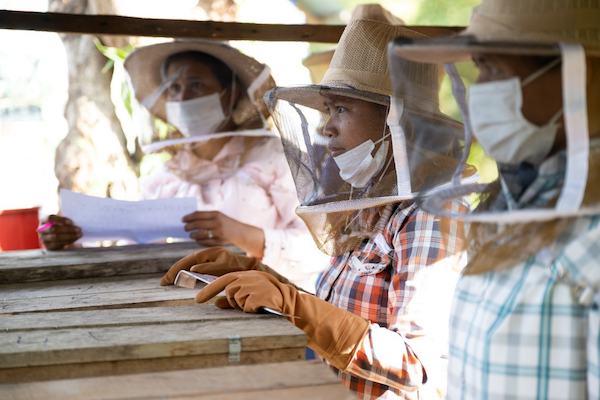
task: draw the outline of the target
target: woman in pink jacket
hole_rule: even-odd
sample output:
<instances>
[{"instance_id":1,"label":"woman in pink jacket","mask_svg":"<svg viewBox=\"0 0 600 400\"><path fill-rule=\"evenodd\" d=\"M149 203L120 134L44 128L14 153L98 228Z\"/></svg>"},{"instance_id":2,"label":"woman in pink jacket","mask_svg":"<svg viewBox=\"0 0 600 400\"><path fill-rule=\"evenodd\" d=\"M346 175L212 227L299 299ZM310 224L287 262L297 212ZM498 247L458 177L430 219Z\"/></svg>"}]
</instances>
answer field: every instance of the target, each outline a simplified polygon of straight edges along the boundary
<instances>
[{"instance_id":1,"label":"woman in pink jacket","mask_svg":"<svg viewBox=\"0 0 600 400\"><path fill-rule=\"evenodd\" d=\"M269 114L262 99L265 92L276 85L268 67L225 44L207 41L187 40L157 44L136 49L126 58L125 65L136 97L152 115L172 125L175 129L162 136L155 132L142 140L142 149L147 153L166 150L172 155L171 159L140 179L140 199L183 197L196 197L199 210L184 217L183 222L192 239L202 246L236 245L252 257L263 260L296 283L308 289L314 288L314 276L325 268L327 257L318 251L304 224L293 212L298 204L294 182L284 155L279 136L266 128ZM49 220L58 224L39 234L47 249L63 248L81 237L81 230L66 217L50 216Z\"/></svg>"}]
</instances>

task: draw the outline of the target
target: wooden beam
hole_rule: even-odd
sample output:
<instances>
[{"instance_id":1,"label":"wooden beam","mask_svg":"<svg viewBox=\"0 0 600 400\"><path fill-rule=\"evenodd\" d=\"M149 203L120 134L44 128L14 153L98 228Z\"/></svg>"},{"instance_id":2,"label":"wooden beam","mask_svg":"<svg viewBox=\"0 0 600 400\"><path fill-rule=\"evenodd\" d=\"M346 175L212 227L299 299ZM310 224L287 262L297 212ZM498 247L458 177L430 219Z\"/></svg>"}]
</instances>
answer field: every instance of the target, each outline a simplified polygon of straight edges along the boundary
<instances>
[{"instance_id":1,"label":"wooden beam","mask_svg":"<svg viewBox=\"0 0 600 400\"><path fill-rule=\"evenodd\" d=\"M341 25L297 25L261 24L203 21L158 19L128 17L111 15L91 15L13 11L0 10L0 29L44 31L52 32L82 34L160 37L189 38L220 40L294 41L316 42L327 43L337 43L345 27ZM460 31L462 27L443 27L413 26L408 28L429 36L447 35Z\"/></svg>"}]
</instances>

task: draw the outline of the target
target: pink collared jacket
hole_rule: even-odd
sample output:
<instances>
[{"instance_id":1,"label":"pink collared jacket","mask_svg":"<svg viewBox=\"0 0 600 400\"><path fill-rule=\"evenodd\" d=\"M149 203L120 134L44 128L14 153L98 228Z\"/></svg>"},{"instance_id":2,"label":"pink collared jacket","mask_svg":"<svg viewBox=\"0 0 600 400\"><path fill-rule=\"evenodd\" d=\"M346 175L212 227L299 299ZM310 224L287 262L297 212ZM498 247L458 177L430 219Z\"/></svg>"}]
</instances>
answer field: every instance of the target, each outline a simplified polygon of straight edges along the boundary
<instances>
[{"instance_id":1,"label":"pink collared jacket","mask_svg":"<svg viewBox=\"0 0 600 400\"><path fill-rule=\"evenodd\" d=\"M188 145L165 164L155 168L148 176L140 178L140 199L184 197L196 197L199 211L219 211L235 220L264 229L265 238L265 252L262 262L273 268L299 286L309 291L314 291L316 276L328 266L329 257L318 250L305 224L295 213L298 201L294 184L279 137L262 137L243 160L246 139L242 136L236 136L231 139L211 161L199 159Z\"/></svg>"}]
</instances>

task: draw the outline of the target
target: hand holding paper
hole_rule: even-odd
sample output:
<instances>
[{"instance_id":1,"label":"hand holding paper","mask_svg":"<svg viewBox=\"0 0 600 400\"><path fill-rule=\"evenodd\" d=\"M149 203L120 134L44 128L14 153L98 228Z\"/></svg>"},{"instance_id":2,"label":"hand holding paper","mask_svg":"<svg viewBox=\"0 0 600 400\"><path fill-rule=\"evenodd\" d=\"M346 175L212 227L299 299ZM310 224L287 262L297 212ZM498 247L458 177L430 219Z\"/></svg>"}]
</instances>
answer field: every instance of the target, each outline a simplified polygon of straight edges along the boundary
<instances>
[{"instance_id":1,"label":"hand holding paper","mask_svg":"<svg viewBox=\"0 0 600 400\"><path fill-rule=\"evenodd\" d=\"M78 240L82 236L81 229L77 226L68 218L57 215L50 215L37 229L38 237L46 249L51 250L57 250L62 249Z\"/></svg>"},{"instance_id":2,"label":"hand holding paper","mask_svg":"<svg viewBox=\"0 0 600 400\"><path fill-rule=\"evenodd\" d=\"M195 198L178 198L149 200L133 202L117 200L108 198L101 198L75 193L61 188L61 206L63 215L68 216L74 224L81 228L83 235L80 241L94 241L128 239L140 243L146 243L167 238L190 239L184 229L184 225L181 221L184 216L196 211L197 205Z\"/></svg>"}]
</instances>

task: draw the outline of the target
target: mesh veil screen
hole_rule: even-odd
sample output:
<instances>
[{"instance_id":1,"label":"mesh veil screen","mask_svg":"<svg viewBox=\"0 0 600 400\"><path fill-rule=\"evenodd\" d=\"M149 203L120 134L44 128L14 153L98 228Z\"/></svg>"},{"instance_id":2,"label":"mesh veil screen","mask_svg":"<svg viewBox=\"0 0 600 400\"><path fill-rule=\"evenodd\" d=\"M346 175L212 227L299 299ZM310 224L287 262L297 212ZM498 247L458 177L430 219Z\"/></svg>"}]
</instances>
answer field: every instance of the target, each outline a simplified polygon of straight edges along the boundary
<instances>
[{"instance_id":1,"label":"mesh veil screen","mask_svg":"<svg viewBox=\"0 0 600 400\"><path fill-rule=\"evenodd\" d=\"M507 189L510 189L510 181L503 187L498 174L498 168L493 160L488 158L478 143L474 142L469 149L468 162L476 168L479 175L477 183L462 183L446 189L427 198L423 207L428 211L440 214L449 209L451 202L461 199L470 202L471 206L470 210L462 210L471 215L494 214L499 216L496 221L484 222L469 222L465 231L465 241L468 252L469 262L465 270L466 275L509 268L527 260L543 249L552 245L560 234L577 219L577 212L570 217L545 218L528 222L520 222L503 223L500 217L511 201L506 196ZM589 213L584 209L589 208L591 213L598 212L600 204L600 112L600 58L587 56L587 115L590 139L587 183L579 214ZM473 62L454 64L459 79L453 79L454 96L456 101L443 105L449 112L456 115L460 112L467 122L468 129L469 116L466 108L468 88L477 80L478 72ZM552 212L561 195L564 181L560 178L557 182L549 183L550 190L540 190L541 194L522 203L524 210L533 212L543 210ZM515 194L516 201L524 201L525 192ZM453 216L460 218L462 214L458 213ZM538 174L545 174L542 169Z\"/></svg>"},{"instance_id":2,"label":"mesh veil screen","mask_svg":"<svg viewBox=\"0 0 600 400\"><path fill-rule=\"evenodd\" d=\"M341 179L339 169L327 147L328 140L323 133L323 129L328 119L328 113L285 100L289 92L294 91L294 98L311 97L318 96L318 90L299 87L275 88L269 92L266 99L277 127L281 135L284 149L296 187L301 206L296 211L309 228L316 243L322 251L333 256L341 254L353 249L364 239L373 236L383 229L383 225L386 221L383 217L385 204L397 201L398 192L395 165L391 148L388 151L382 171L378 174L364 188L356 188ZM382 138L388 130L382 117L379 131L374 134ZM369 95L359 100L374 101ZM380 97L375 96L379 102Z\"/></svg>"}]
</instances>

